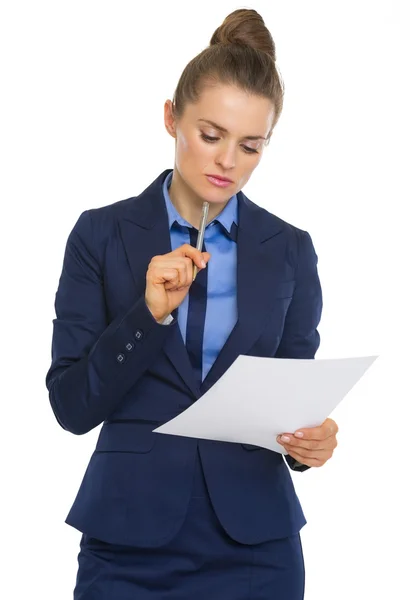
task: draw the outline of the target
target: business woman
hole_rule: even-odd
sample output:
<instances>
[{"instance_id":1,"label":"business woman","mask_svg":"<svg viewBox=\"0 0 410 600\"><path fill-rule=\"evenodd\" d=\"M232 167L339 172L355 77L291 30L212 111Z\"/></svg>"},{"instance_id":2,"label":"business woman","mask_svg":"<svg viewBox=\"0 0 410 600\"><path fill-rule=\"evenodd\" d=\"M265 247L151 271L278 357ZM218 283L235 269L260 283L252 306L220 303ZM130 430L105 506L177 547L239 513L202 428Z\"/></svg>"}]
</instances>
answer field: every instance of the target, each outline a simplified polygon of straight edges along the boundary
<instances>
[{"instance_id":1,"label":"business woman","mask_svg":"<svg viewBox=\"0 0 410 600\"><path fill-rule=\"evenodd\" d=\"M76 434L84 434L102 423L101 434L66 522L82 532L75 600L246 600L301 600L304 594L304 564L299 533L306 521L294 489L289 469L301 471L325 464L336 446L337 424L328 418L320 427L285 433L280 439L287 455L254 446L156 434L152 430L188 408L218 380L240 354L269 357L314 358L319 343L318 325L323 307L316 255L310 235L259 207L241 192L259 162L282 110L283 90L275 64L275 45L260 15L252 10L238 10L229 15L212 36L211 45L186 65L173 98L165 103L165 128L175 140L175 168L162 172L140 195L81 214L68 239L56 298L51 367L46 377L51 405L61 427ZM202 252L195 248L203 201L210 205ZM199 272L193 281L193 265Z\"/></svg>"}]
</instances>

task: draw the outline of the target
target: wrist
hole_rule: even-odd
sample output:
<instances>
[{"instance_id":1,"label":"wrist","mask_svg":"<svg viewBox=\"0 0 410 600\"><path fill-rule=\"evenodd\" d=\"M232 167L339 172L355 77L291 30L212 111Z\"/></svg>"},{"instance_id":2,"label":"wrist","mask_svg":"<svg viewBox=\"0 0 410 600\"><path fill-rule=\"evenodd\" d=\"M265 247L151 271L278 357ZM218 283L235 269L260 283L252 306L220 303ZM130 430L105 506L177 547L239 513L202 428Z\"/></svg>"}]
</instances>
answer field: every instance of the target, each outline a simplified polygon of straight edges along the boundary
<instances>
[{"instance_id":1,"label":"wrist","mask_svg":"<svg viewBox=\"0 0 410 600\"><path fill-rule=\"evenodd\" d=\"M162 324L163 321L167 318L168 314L159 314L152 309L146 299L145 301L146 305L153 318L157 323Z\"/></svg>"}]
</instances>

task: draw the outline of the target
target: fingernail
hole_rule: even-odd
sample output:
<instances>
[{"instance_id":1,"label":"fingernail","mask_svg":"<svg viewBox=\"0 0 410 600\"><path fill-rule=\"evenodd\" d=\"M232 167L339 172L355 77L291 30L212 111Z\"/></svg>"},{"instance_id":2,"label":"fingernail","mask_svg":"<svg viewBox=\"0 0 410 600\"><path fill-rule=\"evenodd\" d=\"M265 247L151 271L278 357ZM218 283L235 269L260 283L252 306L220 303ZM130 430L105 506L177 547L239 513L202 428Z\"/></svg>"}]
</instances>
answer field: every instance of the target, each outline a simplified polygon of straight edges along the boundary
<instances>
[{"instance_id":1,"label":"fingernail","mask_svg":"<svg viewBox=\"0 0 410 600\"><path fill-rule=\"evenodd\" d=\"M302 438L304 434L302 434L304 433L299 431L294 434L296 437Z\"/></svg>"},{"instance_id":2,"label":"fingernail","mask_svg":"<svg viewBox=\"0 0 410 600\"><path fill-rule=\"evenodd\" d=\"M201 265L202 268L205 268L206 266L206 264L204 260L202 260Z\"/></svg>"},{"instance_id":3,"label":"fingernail","mask_svg":"<svg viewBox=\"0 0 410 600\"><path fill-rule=\"evenodd\" d=\"M291 439L287 436L283 436L282 434L281 439L281 440L285 442L289 442L290 440Z\"/></svg>"}]
</instances>

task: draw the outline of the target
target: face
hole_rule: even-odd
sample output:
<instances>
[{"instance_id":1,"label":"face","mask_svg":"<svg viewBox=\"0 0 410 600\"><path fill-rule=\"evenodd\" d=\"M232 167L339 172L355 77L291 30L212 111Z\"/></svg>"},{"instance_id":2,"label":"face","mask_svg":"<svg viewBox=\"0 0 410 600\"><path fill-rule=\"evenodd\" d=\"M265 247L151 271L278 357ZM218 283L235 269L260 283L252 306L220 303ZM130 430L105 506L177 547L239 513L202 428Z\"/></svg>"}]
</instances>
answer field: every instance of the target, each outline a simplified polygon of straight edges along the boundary
<instances>
[{"instance_id":1,"label":"face","mask_svg":"<svg viewBox=\"0 0 410 600\"><path fill-rule=\"evenodd\" d=\"M234 86L221 85L206 87L203 91L198 102L187 104L181 119L175 120L172 114L172 103L169 99L165 105L165 123L167 130L176 140L175 175L180 181L180 185L189 190L193 198L201 202L205 200L212 204L225 202L244 187L260 160L274 117L273 105L268 99L248 94Z\"/></svg>"}]
</instances>

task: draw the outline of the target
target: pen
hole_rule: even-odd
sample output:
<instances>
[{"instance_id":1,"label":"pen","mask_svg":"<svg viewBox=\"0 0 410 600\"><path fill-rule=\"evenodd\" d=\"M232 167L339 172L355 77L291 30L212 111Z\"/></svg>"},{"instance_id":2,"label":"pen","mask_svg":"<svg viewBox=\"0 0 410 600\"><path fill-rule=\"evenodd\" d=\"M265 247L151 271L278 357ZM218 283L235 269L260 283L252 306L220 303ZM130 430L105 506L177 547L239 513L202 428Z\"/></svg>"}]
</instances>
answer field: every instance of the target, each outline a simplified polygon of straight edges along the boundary
<instances>
[{"instance_id":1,"label":"pen","mask_svg":"<svg viewBox=\"0 0 410 600\"><path fill-rule=\"evenodd\" d=\"M202 251L204 235L204 232L206 225L208 214L209 205L208 201L203 203L201 219L197 240L196 249ZM193 282L197 274L197 267L194 263L193 272Z\"/></svg>"}]
</instances>

